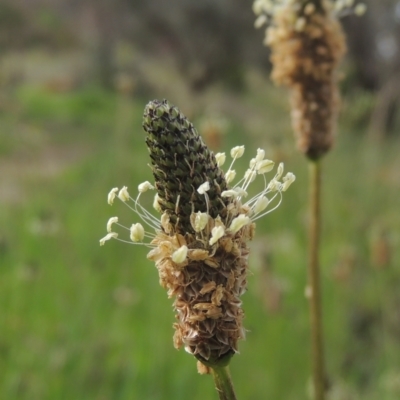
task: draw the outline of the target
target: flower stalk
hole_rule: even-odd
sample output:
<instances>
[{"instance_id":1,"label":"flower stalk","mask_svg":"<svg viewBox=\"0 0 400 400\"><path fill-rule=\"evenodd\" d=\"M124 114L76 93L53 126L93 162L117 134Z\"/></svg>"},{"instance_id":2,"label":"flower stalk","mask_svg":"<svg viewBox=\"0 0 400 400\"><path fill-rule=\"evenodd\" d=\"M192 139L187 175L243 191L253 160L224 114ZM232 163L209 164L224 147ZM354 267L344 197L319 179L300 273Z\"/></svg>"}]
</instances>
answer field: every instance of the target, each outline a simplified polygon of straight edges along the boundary
<instances>
[{"instance_id":1,"label":"flower stalk","mask_svg":"<svg viewBox=\"0 0 400 400\"><path fill-rule=\"evenodd\" d=\"M228 365L226 366L215 366L211 369L214 380L215 386L220 400L237 400L235 393Z\"/></svg>"},{"instance_id":2,"label":"flower stalk","mask_svg":"<svg viewBox=\"0 0 400 400\"><path fill-rule=\"evenodd\" d=\"M313 385L314 396L315 400L323 400L325 397L325 374L324 355L323 332L322 309L321 287L319 253L320 253L320 235L321 215L320 211L321 191L321 165L320 161L311 161L309 163L309 200L310 210L309 233L309 250L308 273L308 288L307 295L310 306L310 318L312 355Z\"/></svg>"}]
</instances>

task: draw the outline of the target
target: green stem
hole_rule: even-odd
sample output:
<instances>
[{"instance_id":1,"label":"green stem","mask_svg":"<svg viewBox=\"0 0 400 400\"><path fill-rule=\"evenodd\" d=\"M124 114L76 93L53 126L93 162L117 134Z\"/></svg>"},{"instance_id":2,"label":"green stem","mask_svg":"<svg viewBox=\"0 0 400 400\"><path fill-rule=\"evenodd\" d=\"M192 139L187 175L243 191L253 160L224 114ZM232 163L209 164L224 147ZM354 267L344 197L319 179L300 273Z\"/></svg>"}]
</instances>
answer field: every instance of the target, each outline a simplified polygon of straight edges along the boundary
<instances>
[{"instance_id":1,"label":"green stem","mask_svg":"<svg viewBox=\"0 0 400 400\"><path fill-rule=\"evenodd\" d=\"M309 245L308 286L308 295L310 306L310 312L312 360L314 400L324 400L325 394L325 380L323 339L321 290L320 281L319 250L320 226L320 202L321 180L321 170L320 161L309 161L310 192L309 194L310 208Z\"/></svg>"},{"instance_id":2,"label":"green stem","mask_svg":"<svg viewBox=\"0 0 400 400\"><path fill-rule=\"evenodd\" d=\"M218 393L220 400L237 400L234 390L232 381L229 370L229 366L223 366L219 367L215 366L211 369L214 380L216 389Z\"/></svg>"}]
</instances>

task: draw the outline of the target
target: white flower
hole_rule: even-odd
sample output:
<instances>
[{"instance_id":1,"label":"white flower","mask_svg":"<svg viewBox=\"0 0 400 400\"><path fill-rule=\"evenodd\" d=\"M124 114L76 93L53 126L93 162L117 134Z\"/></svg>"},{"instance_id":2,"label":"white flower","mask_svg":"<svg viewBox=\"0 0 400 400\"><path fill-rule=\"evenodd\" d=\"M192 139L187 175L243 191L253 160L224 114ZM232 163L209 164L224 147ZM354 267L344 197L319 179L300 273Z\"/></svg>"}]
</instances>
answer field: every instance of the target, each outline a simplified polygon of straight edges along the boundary
<instances>
[{"instance_id":1,"label":"white flower","mask_svg":"<svg viewBox=\"0 0 400 400\"><path fill-rule=\"evenodd\" d=\"M161 212L162 212L162 211L159 201L159 196L157 193L154 198L153 205L153 207L156 211Z\"/></svg>"},{"instance_id":2,"label":"white flower","mask_svg":"<svg viewBox=\"0 0 400 400\"><path fill-rule=\"evenodd\" d=\"M262 160L257 163L256 168L258 174L263 174L268 172L272 170L274 166L275 163L273 161L269 160Z\"/></svg>"},{"instance_id":3,"label":"white flower","mask_svg":"<svg viewBox=\"0 0 400 400\"><path fill-rule=\"evenodd\" d=\"M225 197L229 198L231 197L235 198L239 196L247 197L247 193L243 188L239 187L235 187L234 189L224 191L221 193L221 197Z\"/></svg>"},{"instance_id":4,"label":"white flower","mask_svg":"<svg viewBox=\"0 0 400 400\"><path fill-rule=\"evenodd\" d=\"M116 187L112 189L111 190L108 195L108 204L112 205L114 200L116 196L117 191L118 193L118 188Z\"/></svg>"},{"instance_id":5,"label":"white flower","mask_svg":"<svg viewBox=\"0 0 400 400\"><path fill-rule=\"evenodd\" d=\"M234 179L236 175L236 171L234 170L229 170L225 175L225 179L227 183L229 183L234 180Z\"/></svg>"},{"instance_id":6,"label":"white flower","mask_svg":"<svg viewBox=\"0 0 400 400\"><path fill-rule=\"evenodd\" d=\"M173 253L171 257L173 262L179 264L185 261L187 256L188 249L186 245L183 245Z\"/></svg>"},{"instance_id":7,"label":"white flower","mask_svg":"<svg viewBox=\"0 0 400 400\"><path fill-rule=\"evenodd\" d=\"M274 178L269 183L267 187L267 191L268 190L272 192L280 190L281 184L278 180Z\"/></svg>"},{"instance_id":8,"label":"white flower","mask_svg":"<svg viewBox=\"0 0 400 400\"><path fill-rule=\"evenodd\" d=\"M133 223L130 229L130 239L134 242L140 242L143 240L145 232L143 227L142 224L138 223L134 224Z\"/></svg>"},{"instance_id":9,"label":"white flower","mask_svg":"<svg viewBox=\"0 0 400 400\"><path fill-rule=\"evenodd\" d=\"M220 226L216 226L212 229L211 233L211 237L209 241L209 243L211 246L215 244L225 233L225 230L223 226L221 224Z\"/></svg>"},{"instance_id":10,"label":"white flower","mask_svg":"<svg viewBox=\"0 0 400 400\"><path fill-rule=\"evenodd\" d=\"M250 183L254 181L256 177L257 173L253 170L251 169L247 169L245 173L245 180Z\"/></svg>"},{"instance_id":11,"label":"white flower","mask_svg":"<svg viewBox=\"0 0 400 400\"><path fill-rule=\"evenodd\" d=\"M202 185L201 184L197 190L199 194L204 194L210 189L210 185L208 181L204 182Z\"/></svg>"},{"instance_id":12,"label":"white flower","mask_svg":"<svg viewBox=\"0 0 400 400\"><path fill-rule=\"evenodd\" d=\"M234 233L238 232L242 227L250 223L251 221L251 219L247 216L243 214L240 214L239 216L233 219L231 224L229 228L230 231Z\"/></svg>"},{"instance_id":13,"label":"white flower","mask_svg":"<svg viewBox=\"0 0 400 400\"><path fill-rule=\"evenodd\" d=\"M199 232L203 230L207 224L208 222L208 218L209 218L207 213L201 213L200 211L195 214L194 229L197 232Z\"/></svg>"},{"instance_id":14,"label":"white flower","mask_svg":"<svg viewBox=\"0 0 400 400\"><path fill-rule=\"evenodd\" d=\"M146 181L138 185L138 189L140 193L143 193L147 191L147 190L151 190L155 188L154 187L150 182Z\"/></svg>"},{"instance_id":15,"label":"white flower","mask_svg":"<svg viewBox=\"0 0 400 400\"><path fill-rule=\"evenodd\" d=\"M117 238L118 237L118 233L114 232L111 232L109 233L98 242L100 242L100 246L102 246L106 243L105 242L113 238Z\"/></svg>"},{"instance_id":16,"label":"white flower","mask_svg":"<svg viewBox=\"0 0 400 400\"><path fill-rule=\"evenodd\" d=\"M248 193L242 188L240 187L235 187L233 190L238 194L236 195L243 197L247 197Z\"/></svg>"},{"instance_id":17,"label":"white flower","mask_svg":"<svg viewBox=\"0 0 400 400\"><path fill-rule=\"evenodd\" d=\"M125 186L119 191L118 196L124 203L130 199L130 196L127 190L127 187Z\"/></svg>"},{"instance_id":18,"label":"white flower","mask_svg":"<svg viewBox=\"0 0 400 400\"><path fill-rule=\"evenodd\" d=\"M118 221L118 217L112 217L108 220L107 225L107 232L110 233L111 233L112 229L112 224L119 222Z\"/></svg>"},{"instance_id":19,"label":"white flower","mask_svg":"<svg viewBox=\"0 0 400 400\"><path fill-rule=\"evenodd\" d=\"M268 206L269 202L268 198L264 196L260 197L259 198L256 202L253 209L254 214L257 214L264 210Z\"/></svg>"},{"instance_id":20,"label":"white flower","mask_svg":"<svg viewBox=\"0 0 400 400\"><path fill-rule=\"evenodd\" d=\"M168 213L166 212L164 212L161 217L161 225L165 232L168 233L169 233L171 228L170 225L170 217Z\"/></svg>"},{"instance_id":21,"label":"white flower","mask_svg":"<svg viewBox=\"0 0 400 400\"><path fill-rule=\"evenodd\" d=\"M239 195L238 194L235 190L226 190L221 193L221 197L227 197L227 198L231 197L235 198Z\"/></svg>"},{"instance_id":22,"label":"white flower","mask_svg":"<svg viewBox=\"0 0 400 400\"><path fill-rule=\"evenodd\" d=\"M288 172L285 177L283 177L282 191L286 191L289 187L295 180L296 179L294 174L290 172Z\"/></svg>"},{"instance_id":23,"label":"white flower","mask_svg":"<svg viewBox=\"0 0 400 400\"><path fill-rule=\"evenodd\" d=\"M213 212L207 192L212 184L207 180L196 189L200 195L205 195L205 204L206 212L199 211L190 215L190 223L195 233L195 240L214 247L227 231L233 235L240 231L243 227L257 220L277 208L281 203L283 194L295 180L295 175L289 172L282 178L284 168L283 163L279 164L275 176L268 182L263 175L264 188L258 193L245 202L243 199L248 195L249 187L259 174L264 174L273 168L274 162L265 158L265 151L259 147L256 155L250 162L250 168L246 170L244 176L232 187L223 191L220 195L226 206L227 213L222 219L219 214L215 219L209 215ZM166 212L162 213L163 201L156 192L153 203L153 208L162 214L157 216L145 208L140 202L142 194L155 187L148 180L138 185L138 194L135 198L131 198L125 185L122 189L114 188L108 193L108 203L112 205L116 196L141 218L141 223L132 224L130 228L122 226L119 222L118 217L111 217L107 223L107 235L100 240L100 245L113 238L124 242L128 241L118 237L112 230L114 223L127 230L132 244L142 244L154 248L161 245L152 240L160 234L173 237L176 226L170 222L170 215ZM236 178L236 171L232 169L235 160L243 155L245 146L236 146L231 151L232 161L225 175L225 180L228 184ZM168 253L176 263L181 264L186 260L188 250L185 245L174 251L177 247L175 243ZM215 157L219 166L223 165L226 160L226 153L217 153ZM144 225L150 227L154 232L145 231ZM149 239L149 242L145 243L144 238ZM188 204L194 208L195 204Z\"/></svg>"},{"instance_id":24,"label":"white flower","mask_svg":"<svg viewBox=\"0 0 400 400\"><path fill-rule=\"evenodd\" d=\"M244 154L245 146L237 146L233 148L232 148L230 153L232 158L236 158L235 159L239 158Z\"/></svg>"},{"instance_id":25,"label":"white flower","mask_svg":"<svg viewBox=\"0 0 400 400\"><path fill-rule=\"evenodd\" d=\"M281 162L278 167L276 177L275 175L275 179L279 180L281 178L284 171L284 164Z\"/></svg>"},{"instance_id":26,"label":"white flower","mask_svg":"<svg viewBox=\"0 0 400 400\"><path fill-rule=\"evenodd\" d=\"M216 155L215 153L216 162L217 160L217 165L220 167L225 163L226 157L225 153L217 153Z\"/></svg>"},{"instance_id":27,"label":"white flower","mask_svg":"<svg viewBox=\"0 0 400 400\"><path fill-rule=\"evenodd\" d=\"M265 156L265 151L263 149L259 148L257 150L257 155L255 159L258 162L263 160Z\"/></svg>"}]
</instances>

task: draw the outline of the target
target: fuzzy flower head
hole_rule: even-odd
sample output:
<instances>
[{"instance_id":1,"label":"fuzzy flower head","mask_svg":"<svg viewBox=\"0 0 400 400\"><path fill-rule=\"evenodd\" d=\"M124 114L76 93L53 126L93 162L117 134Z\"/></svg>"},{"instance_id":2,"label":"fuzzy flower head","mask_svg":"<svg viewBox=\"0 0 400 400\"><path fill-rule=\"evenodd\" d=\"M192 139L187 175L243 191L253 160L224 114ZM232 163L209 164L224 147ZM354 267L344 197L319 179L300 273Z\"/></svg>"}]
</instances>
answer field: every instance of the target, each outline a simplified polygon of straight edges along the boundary
<instances>
[{"instance_id":1,"label":"fuzzy flower head","mask_svg":"<svg viewBox=\"0 0 400 400\"><path fill-rule=\"evenodd\" d=\"M207 148L193 126L179 110L165 101L153 101L146 106L144 117L144 125L154 178L154 184L147 181L139 185L137 195L132 198L125 186L121 189L113 188L108 196L110 205L116 197L139 217L139 221L132 221L130 229L121 224L117 217L111 217L107 224L107 235L99 241L101 245L111 239L150 247L148 258L155 262L159 273L160 283L167 291L169 297L175 298L174 305L177 315L175 326L174 344L176 348L183 347L206 365L211 365L229 357L238 351L238 341L244 337L243 316L240 297L246 290L247 259L249 251L246 243L254 237L255 221L277 208L282 200L282 195L295 180L293 173L288 173L283 177L283 164L279 165L276 173L267 178L274 167L274 162L265 158L265 151L259 148L254 158L250 160L249 167L242 177L236 180L236 173L233 167L236 160L245 154L245 146L237 146L227 153L231 159L225 171L220 168L228 157L223 153L214 154ZM141 196L154 196L152 212L141 205ZM263 184L263 189L252 196L252 183L257 180ZM115 226L120 232L112 232Z\"/></svg>"},{"instance_id":2,"label":"fuzzy flower head","mask_svg":"<svg viewBox=\"0 0 400 400\"><path fill-rule=\"evenodd\" d=\"M339 93L337 85L338 77L337 69L346 51L345 37L338 18L350 14L361 15L366 9L365 4L351 0L322 0L318 1L298 0L255 0L253 4L253 11L258 16L254 25L258 28L266 25L264 44L270 47L272 68L271 78L276 84L286 86L290 89L291 103L291 119L299 150L309 158L314 160L318 159L329 151L334 142L339 100Z\"/></svg>"}]
</instances>

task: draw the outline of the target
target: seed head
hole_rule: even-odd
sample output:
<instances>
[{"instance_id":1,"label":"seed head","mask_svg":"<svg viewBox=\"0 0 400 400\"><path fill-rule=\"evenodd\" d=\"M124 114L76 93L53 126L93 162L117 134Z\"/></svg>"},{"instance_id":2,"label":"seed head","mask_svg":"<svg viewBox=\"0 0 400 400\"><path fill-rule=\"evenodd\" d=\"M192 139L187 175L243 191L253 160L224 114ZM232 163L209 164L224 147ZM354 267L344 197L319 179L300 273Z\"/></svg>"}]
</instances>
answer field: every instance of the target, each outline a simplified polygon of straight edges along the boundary
<instances>
[{"instance_id":1,"label":"seed head","mask_svg":"<svg viewBox=\"0 0 400 400\"><path fill-rule=\"evenodd\" d=\"M176 348L183 347L203 364L210 366L228 362L231 356L238 351L238 341L244 338L245 332L242 324L243 316L241 297L246 290L249 248L246 243L254 237L255 221L278 207L282 198L282 194L296 178L290 172L280 181L283 174L283 164L279 164L278 171L269 183L265 176L275 166L272 161L264 159L266 151L259 149L249 168L237 184L233 184L236 174L232 168L236 159L243 156L245 150L244 146L236 146L229 152L233 159L225 174L220 168L226 159L225 153L219 153L216 158L205 145L190 122L173 106L166 101L156 101L147 104L144 116L144 123L155 184L145 181L138 186L137 198L130 197L126 186L112 189L108 197L109 204L113 203L115 197L137 214L150 231L146 231L142 223L136 222L127 228L120 224L117 217L111 217L107 224L107 235L99 241L102 246L107 240L114 239L137 245L145 245L151 248L147 257L154 262L158 271L160 284L167 290L168 296L173 298L176 315L174 342ZM141 205L140 198L153 189L157 190L152 206L160 214L156 216ZM263 175L264 189L254 196L248 196L249 186L259 175ZM115 226L127 230L129 240L122 239L111 229Z\"/></svg>"}]
</instances>

